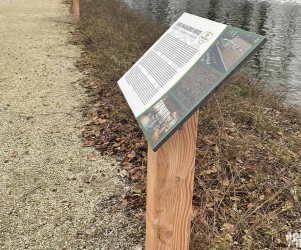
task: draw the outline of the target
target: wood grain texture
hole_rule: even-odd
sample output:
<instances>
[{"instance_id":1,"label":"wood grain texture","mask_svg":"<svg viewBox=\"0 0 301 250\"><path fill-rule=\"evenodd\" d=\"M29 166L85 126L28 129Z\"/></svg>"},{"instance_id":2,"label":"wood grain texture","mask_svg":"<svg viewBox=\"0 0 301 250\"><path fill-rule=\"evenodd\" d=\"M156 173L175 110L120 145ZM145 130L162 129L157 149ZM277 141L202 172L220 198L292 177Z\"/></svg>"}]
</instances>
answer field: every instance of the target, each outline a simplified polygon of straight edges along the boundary
<instances>
[{"instance_id":1,"label":"wood grain texture","mask_svg":"<svg viewBox=\"0 0 301 250\"><path fill-rule=\"evenodd\" d=\"M74 21L78 21L80 17L80 12L79 1L81 0L73 0L73 17Z\"/></svg>"},{"instance_id":2,"label":"wood grain texture","mask_svg":"<svg viewBox=\"0 0 301 250\"><path fill-rule=\"evenodd\" d=\"M196 140L197 134L198 117L199 111L195 111L197 112L184 124L182 128L178 131L155 153L149 145L148 152L147 194L146 231L146 250L176 249L181 250L189 249L190 233L192 206L193 186L195 163Z\"/></svg>"}]
</instances>

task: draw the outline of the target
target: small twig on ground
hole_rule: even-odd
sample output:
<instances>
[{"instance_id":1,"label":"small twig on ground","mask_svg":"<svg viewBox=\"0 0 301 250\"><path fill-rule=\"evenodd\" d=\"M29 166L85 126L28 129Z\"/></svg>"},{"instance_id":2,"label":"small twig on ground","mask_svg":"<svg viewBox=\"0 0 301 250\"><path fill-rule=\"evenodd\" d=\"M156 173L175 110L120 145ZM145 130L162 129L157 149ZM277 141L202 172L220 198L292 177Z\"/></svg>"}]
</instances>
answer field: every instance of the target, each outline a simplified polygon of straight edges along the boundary
<instances>
[{"instance_id":1,"label":"small twig on ground","mask_svg":"<svg viewBox=\"0 0 301 250\"><path fill-rule=\"evenodd\" d=\"M37 116L49 116L53 115L62 114L68 115L80 121L82 121L82 119L80 119L72 114L68 112L55 112L51 113L44 113L34 114ZM26 118L29 117L34 117L34 115L31 115L27 116L21 116Z\"/></svg>"},{"instance_id":2,"label":"small twig on ground","mask_svg":"<svg viewBox=\"0 0 301 250\"><path fill-rule=\"evenodd\" d=\"M223 127L225 124L225 122L222 112L219 102L215 94L214 93L214 98L218 108L221 119L223 123Z\"/></svg>"},{"instance_id":3,"label":"small twig on ground","mask_svg":"<svg viewBox=\"0 0 301 250\"><path fill-rule=\"evenodd\" d=\"M38 114L35 115L49 116L59 114L63 114L68 115L80 121L83 119L80 119L72 114L68 112L54 112L52 113L48 113L42 114L44 113Z\"/></svg>"},{"instance_id":4,"label":"small twig on ground","mask_svg":"<svg viewBox=\"0 0 301 250\"><path fill-rule=\"evenodd\" d=\"M37 185L39 186L33 188L27 192L21 195L21 196L12 208L8 213L8 215L12 215L17 209L19 202L24 200L30 195L43 186L42 185L41 183L40 185Z\"/></svg>"},{"instance_id":5,"label":"small twig on ground","mask_svg":"<svg viewBox=\"0 0 301 250\"><path fill-rule=\"evenodd\" d=\"M241 222L245 220L261 208L266 204L269 202L273 200L278 196L285 190L294 185L295 185L296 182L299 181L300 178L298 177L294 179L289 185L282 188L268 199L266 199L263 203L258 206L257 206L251 213L249 208L238 222L236 225L239 225Z\"/></svg>"},{"instance_id":6,"label":"small twig on ground","mask_svg":"<svg viewBox=\"0 0 301 250\"><path fill-rule=\"evenodd\" d=\"M53 115L62 114L68 115L80 121L81 121L83 120L77 117L71 113L67 112L59 111L58 112L46 113L39 113L35 114L25 115L21 112L12 112L20 115L20 117L28 119L29 117L32 118L35 116L49 116ZM77 109L79 108L74 108Z\"/></svg>"}]
</instances>

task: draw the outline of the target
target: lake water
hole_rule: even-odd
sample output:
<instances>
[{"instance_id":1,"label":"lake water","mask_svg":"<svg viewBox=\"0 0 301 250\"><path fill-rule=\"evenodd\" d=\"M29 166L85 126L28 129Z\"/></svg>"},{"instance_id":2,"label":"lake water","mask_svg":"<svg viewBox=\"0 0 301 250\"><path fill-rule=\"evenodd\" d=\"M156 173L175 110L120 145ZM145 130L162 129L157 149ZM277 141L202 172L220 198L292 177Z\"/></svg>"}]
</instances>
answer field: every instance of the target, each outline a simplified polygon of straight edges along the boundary
<instances>
[{"instance_id":1,"label":"lake water","mask_svg":"<svg viewBox=\"0 0 301 250\"><path fill-rule=\"evenodd\" d=\"M251 0L182 0L123 0L128 6L141 12L146 15L158 20L161 20L169 25L175 22L184 11L193 14L216 21L222 22L237 27L266 36L268 41L253 59L248 63L244 69L253 74L264 83L268 83L272 86L288 86L290 90L289 98L294 102L301 103L301 0L271 0L267 1Z\"/></svg>"}]
</instances>

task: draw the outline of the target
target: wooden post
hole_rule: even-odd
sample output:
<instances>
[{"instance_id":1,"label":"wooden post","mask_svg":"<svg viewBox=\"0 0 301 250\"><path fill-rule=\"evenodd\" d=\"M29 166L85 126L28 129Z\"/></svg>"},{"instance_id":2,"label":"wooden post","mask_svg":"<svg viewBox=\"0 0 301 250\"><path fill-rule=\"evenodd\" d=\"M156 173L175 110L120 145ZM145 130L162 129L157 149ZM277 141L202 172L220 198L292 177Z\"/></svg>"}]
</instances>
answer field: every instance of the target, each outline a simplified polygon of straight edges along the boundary
<instances>
[{"instance_id":1,"label":"wooden post","mask_svg":"<svg viewBox=\"0 0 301 250\"><path fill-rule=\"evenodd\" d=\"M197 110L193 116L184 124L182 128L178 131L155 153L149 146L148 153L147 193L146 228L146 250L160 250L164 249L176 250L174 249L183 250L189 249L192 206L193 187L195 164L195 157L198 119L199 111Z\"/></svg>"},{"instance_id":2,"label":"wooden post","mask_svg":"<svg viewBox=\"0 0 301 250\"><path fill-rule=\"evenodd\" d=\"M80 17L80 13L79 0L73 0L73 15L74 21L78 21Z\"/></svg>"}]
</instances>

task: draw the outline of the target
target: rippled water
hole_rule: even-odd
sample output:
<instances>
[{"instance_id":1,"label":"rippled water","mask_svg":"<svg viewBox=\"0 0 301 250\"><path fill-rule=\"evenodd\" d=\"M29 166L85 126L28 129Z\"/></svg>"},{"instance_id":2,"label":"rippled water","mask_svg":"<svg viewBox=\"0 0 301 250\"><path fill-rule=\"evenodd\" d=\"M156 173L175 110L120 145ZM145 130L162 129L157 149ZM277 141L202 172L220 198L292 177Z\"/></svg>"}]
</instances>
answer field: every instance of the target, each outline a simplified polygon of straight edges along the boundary
<instances>
[{"instance_id":1,"label":"rippled water","mask_svg":"<svg viewBox=\"0 0 301 250\"><path fill-rule=\"evenodd\" d=\"M265 45L251 61L247 65L245 69L252 72L260 79L274 86L288 86L291 90L290 98L295 102L301 103L301 0L271 0L267 1L251 0L183 0L123 0L131 7L158 20L162 20L168 24L172 24L184 11L193 14L213 20L226 23L253 32L266 36L268 41Z\"/></svg>"}]
</instances>

